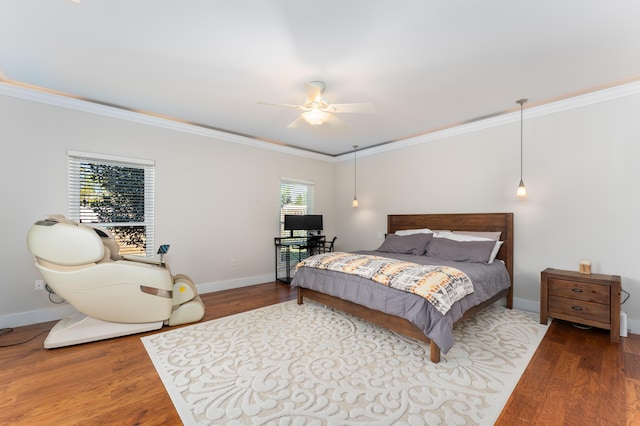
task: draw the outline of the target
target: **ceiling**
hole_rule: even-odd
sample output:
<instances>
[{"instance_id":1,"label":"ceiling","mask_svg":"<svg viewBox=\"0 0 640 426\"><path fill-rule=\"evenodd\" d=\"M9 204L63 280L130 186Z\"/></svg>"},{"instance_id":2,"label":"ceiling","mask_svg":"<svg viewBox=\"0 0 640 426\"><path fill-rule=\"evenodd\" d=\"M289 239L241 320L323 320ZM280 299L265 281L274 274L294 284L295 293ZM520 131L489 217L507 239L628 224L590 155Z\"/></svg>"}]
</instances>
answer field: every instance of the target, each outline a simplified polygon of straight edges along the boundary
<instances>
[{"instance_id":1,"label":"ceiling","mask_svg":"<svg viewBox=\"0 0 640 426\"><path fill-rule=\"evenodd\" d=\"M0 79L7 84L30 87L169 118L269 142L335 156L351 151L353 144L365 148L401 140L520 109L515 100L529 98L525 108L615 85L640 80L640 1L562 0L401 0L326 0L322 2L302 0L219 1L215 0L160 1L156 0L0 0ZM332 103L370 102L376 105L374 114L339 114L347 128L301 126L286 128L300 114L298 110L258 104L258 101L301 105L305 97L304 83L316 80L326 82L325 97Z\"/></svg>"}]
</instances>

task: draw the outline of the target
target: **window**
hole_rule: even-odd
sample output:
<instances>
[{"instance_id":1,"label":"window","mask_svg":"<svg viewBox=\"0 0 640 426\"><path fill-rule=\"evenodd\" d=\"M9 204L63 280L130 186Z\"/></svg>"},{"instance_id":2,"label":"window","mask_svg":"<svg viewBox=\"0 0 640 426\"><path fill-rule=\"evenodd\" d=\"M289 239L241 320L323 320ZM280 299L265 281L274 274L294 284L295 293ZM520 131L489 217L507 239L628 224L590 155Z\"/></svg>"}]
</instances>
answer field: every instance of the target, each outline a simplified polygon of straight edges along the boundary
<instances>
[{"instance_id":1,"label":"window","mask_svg":"<svg viewBox=\"0 0 640 426\"><path fill-rule=\"evenodd\" d=\"M280 215L280 237L287 237L291 236L298 237L307 237L307 231L292 231L294 234L284 230L284 219L285 215L302 215L314 213L314 184L310 182L284 178L281 178L280 185L280 198L281 202ZM280 251L276 253L276 280L279 277L290 277L294 275L297 262L301 259L303 254L299 247L292 247L280 246Z\"/></svg>"},{"instance_id":2,"label":"window","mask_svg":"<svg viewBox=\"0 0 640 426\"><path fill-rule=\"evenodd\" d=\"M69 218L82 223L90 223L108 229L113 233L122 254L154 255L154 161L69 151Z\"/></svg>"},{"instance_id":3,"label":"window","mask_svg":"<svg viewBox=\"0 0 640 426\"><path fill-rule=\"evenodd\" d=\"M284 237L289 237L289 231L284 231L284 215L302 215L314 213L314 183L283 178L282 177L280 185L281 208L280 213L280 235ZM294 231L293 236L306 236L306 231Z\"/></svg>"}]
</instances>

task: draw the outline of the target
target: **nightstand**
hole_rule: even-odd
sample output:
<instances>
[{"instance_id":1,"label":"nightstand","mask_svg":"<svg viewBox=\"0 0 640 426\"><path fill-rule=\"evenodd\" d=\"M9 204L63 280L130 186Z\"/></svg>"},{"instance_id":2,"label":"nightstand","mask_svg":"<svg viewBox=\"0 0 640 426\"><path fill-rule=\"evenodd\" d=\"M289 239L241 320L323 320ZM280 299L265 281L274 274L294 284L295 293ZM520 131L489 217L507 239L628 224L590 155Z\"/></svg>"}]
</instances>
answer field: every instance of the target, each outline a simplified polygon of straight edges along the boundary
<instances>
[{"instance_id":1,"label":"nightstand","mask_svg":"<svg viewBox=\"0 0 640 426\"><path fill-rule=\"evenodd\" d=\"M616 275L592 274L582 274L578 272L548 268L541 272L540 323L547 324L548 317L560 319L589 326L610 330L610 341L615 342L620 342L620 311L621 277Z\"/></svg>"}]
</instances>

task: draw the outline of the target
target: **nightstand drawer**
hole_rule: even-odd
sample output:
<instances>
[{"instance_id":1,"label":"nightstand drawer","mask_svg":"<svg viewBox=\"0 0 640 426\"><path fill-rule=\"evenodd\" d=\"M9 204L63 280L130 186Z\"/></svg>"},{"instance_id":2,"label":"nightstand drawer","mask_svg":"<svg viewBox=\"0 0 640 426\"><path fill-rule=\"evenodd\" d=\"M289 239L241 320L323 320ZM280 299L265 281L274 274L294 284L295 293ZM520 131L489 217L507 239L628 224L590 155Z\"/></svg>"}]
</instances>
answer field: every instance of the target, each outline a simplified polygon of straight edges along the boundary
<instances>
[{"instance_id":1,"label":"nightstand drawer","mask_svg":"<svg viewBox=\"0 0 640 426\"><path fill-rule=\"evenodd\" d=\"M562 317L572 317L582 319L597 321L603 323L610 323L610 306L603 304L555 296L550 295L548 309L550 316L558 315Z\"/></svg>"},{"instance_id":2,"label":"nightstand drawer","mask_svg":"<svg viewBox=\"0 0 640 426\"><path fill-rule=\"evenodd\" d=\"M555 296L608 305L610 304L610 287L601 285L561 279L549 278L549 297Z\"/></svg>"}]
</instances>

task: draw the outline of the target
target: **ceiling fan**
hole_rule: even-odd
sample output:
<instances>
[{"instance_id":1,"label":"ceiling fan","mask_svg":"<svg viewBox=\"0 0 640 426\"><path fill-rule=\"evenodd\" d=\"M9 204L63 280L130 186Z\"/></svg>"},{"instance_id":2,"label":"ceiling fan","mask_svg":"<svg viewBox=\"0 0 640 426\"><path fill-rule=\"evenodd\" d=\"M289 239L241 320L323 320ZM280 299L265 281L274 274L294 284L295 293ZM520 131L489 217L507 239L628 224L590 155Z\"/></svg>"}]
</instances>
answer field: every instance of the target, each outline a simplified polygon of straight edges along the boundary
<instances>
[{"instance_id":1,"label":"ceiling fan","mask_svg":"<svg viewBox=\"0 0 640 426\"><path fill-rule=\"evenodd\" d=\"M334 115L336 113L374 113L374 105L371 103L362 103L330 104L326 98L322 96L326 86L324 82L320 81L313 81L309 83L305 83L306 97L303 105L280 104L278 103L258 102L258 104L293 108L304 111L299 117L286 127L291 128L298 127L301 123L306 122L312 126L317 127L327 122L334 127L347 127L344 122Z\"/></svg>"}]
</instances>

